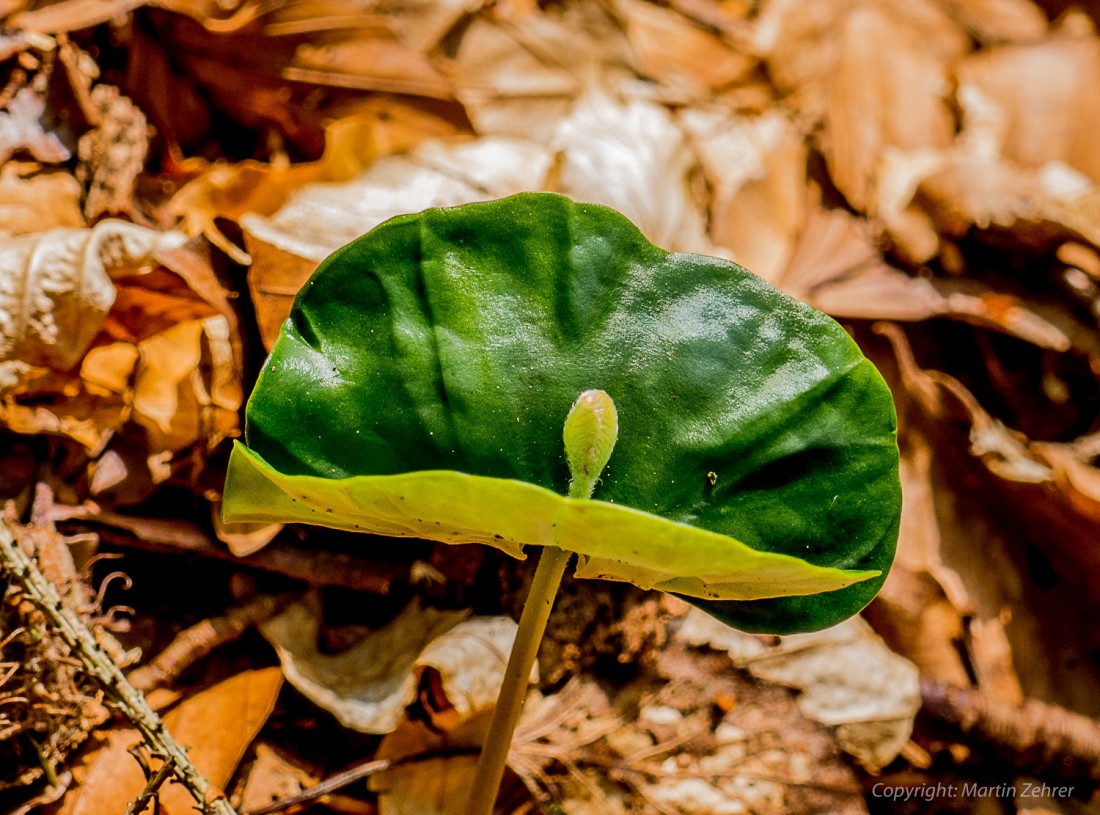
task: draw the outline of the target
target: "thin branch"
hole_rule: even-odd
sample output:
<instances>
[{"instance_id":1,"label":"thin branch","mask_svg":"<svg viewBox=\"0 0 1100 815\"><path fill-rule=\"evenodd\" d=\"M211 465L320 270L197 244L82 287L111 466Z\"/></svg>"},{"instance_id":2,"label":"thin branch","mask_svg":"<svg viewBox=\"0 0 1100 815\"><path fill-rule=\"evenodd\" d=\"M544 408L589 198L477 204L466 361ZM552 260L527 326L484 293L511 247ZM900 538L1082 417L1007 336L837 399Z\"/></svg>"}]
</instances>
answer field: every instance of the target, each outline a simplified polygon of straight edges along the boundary
<instances>
[{"instance_id":1,"label":"thin branch","mask_svg":"<svg viewBox=\"0 0 1100 815\"><path fill-rule=\"evenodd\" d=\"M166 760L152 777L138 796L126 809L125 815L140 815L157 794L160 788L172 773L175 767L175 761L171 757Z\"/></svg>"},{"instance_id":2,"label":"thin branch","mask_svg":"<svg viewBox=\"0 0 1100 815\"><path fill-rule=\"evenodd\" d=\"M251 627L272 617L288 604L292 596L286 595L259 595L243 605L232 609L223 616L204 620L180 632L166 648L146 664L130 671L127 678L137 690L148 691L171 683L188 667L220 646L235 640Z\"/></svg>"},{"instance_id":3,"label":"thin branch","mask_svg":"<svg viewBox=\"0 0 1100 815\"><path fill-rule=\"evenodd\" d=\"M1100 780L1100 724L1089 718L1056 706L1029 699L1018 706L994 700L978 691L956 687L928 680L921 680L923 711L927 714L957 727L963 732L1012 754L1018 766L1063 777L1068 776Z\"/></svg>"},{"instance_id":4,"label":"thin branch","mask_svg":"<svg viewBox=\"0 0 1100 815\"><path fill-rule=\"evenodd\" d=\"M62 601L55 588L41 573L33 561L22 551L5 522L0 521L0 566L11 575L27 598L40 610L62 639L80 659L88 673L96 679L119 709L127 716L154 750L176 763L175 774L195 799L204 815L236 815L233 809L223 795L208 801L207 797L212 791L209 782L196 770L183 749L170 735L159 718L148 706L140 692L130 685L119 668L101 648L92 632Z\"/></svg>"}]
</instances>

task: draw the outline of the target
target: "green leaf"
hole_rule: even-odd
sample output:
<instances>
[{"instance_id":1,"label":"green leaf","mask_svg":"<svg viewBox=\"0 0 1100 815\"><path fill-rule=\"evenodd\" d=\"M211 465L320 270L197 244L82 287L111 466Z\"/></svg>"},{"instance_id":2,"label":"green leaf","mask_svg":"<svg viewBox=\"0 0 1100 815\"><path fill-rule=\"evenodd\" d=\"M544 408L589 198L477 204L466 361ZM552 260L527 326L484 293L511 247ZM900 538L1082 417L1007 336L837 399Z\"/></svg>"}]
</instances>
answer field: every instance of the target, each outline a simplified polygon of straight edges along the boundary
<instances>
[{"instance_id":1,"label":"green leaf","mask_svg":"<svg viewBox=\"0 0 1100 815\"><path fill-rule=\"evenodd\" d=\"M577 574L616 577L721 601L694 601L722 619L744 629L783 632L826 627L861 609L878 591L893 556L901 507L892 397L879 375L837 323L733 264L704 256L668 253L653 246L618 212L548 194L525 194L502 200L395 218L331 256L305 285L248 402L246 442L234 450L225 498L227 520L295 520L395 534L512 545L552 543L588 555ZM563 423L578 395L592 388L608 392L618 412L618 441L590 501L564 499L571 478L562 441Z\"/></svg>"}]
</instances>

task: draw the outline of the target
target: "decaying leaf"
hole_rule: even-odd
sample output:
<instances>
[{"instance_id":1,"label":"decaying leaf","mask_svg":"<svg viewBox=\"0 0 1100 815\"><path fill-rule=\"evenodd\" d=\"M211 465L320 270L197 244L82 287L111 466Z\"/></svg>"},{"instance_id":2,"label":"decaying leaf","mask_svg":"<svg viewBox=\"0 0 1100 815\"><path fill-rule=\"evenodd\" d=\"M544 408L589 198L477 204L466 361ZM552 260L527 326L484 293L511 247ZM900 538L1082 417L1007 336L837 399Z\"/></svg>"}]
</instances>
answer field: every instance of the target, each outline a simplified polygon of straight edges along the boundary
<instances>
[{"instance_id":1,"label":"decaying leaf","mask_svg":"<svg viewBox=\"0 0 1100 815\"><path fill-rule=\"evenodd\" d=\"M59 229L10 241L0 248L0 328L0 362L6 370L31 366L45 366L64 373L84 356L116 297L111 278L146 273L157 266L152 256L158 250L181 246L186 239L177 232L159 233L126 222L106 221L89 230ZM5 373L5 385L14 384Z\"/></svg>"},{"instance_id":2,"label":"decaying leaf","mask_svg":"<svg viewBox=\"0 0 1100 815\"><path fill-rule=\"evenodd\" d=\"M677 119L688 133L701 162L710 187L710 238L730 252L732 258L775 285L792 257L797 239L805 221L807 208L806 177L807 151L803 137L789 118L780 113L770 112L760 116L742 116L718 109L695 108L684 111Z\"/></svg>"},{"instance_id":3,"label":"decaying leaf","mask_svg":"<svg viewBox=\"0 0 1100 815\"><path fill-rule=\"evenodd\" d=\"M242 672L187 699L164 717L165 726L178 742L190 746L189 755L196 767L216 789L224 789L249 745L269 717L282 682L282 675L276 667ZM146 779L140 765L128 752L130 748L141 743L141 736L133 729L112 730L102 739L99 748L84 757L84 774L82 783L67 794L60 808L60 815L96 815L107 812L123 812L145 787ZM195 801L183 785L169 783L160 791L160 804L166 815L186 815L194 810Z\"/></svg>"},{"instance_id":4,"label":"decaying leaf","mask_svg":"<svg viewBox=\"0 0 1100 815\"><path fill-rule=\"evenodd\" d=\"M59 228L84 226L84 219L80 208L81 187L73 176L63 172L40 174L25 178L14 173L4 172L0 177L0 231L9 236L22 236ZM9 163L4 170L11 168Z\"/></svg>"},{"instance_id":5,"label":"decaying leaf","mask_svg":"<svg viewBox=\"0 0 1100 815\"><path fill-rule=\"evenodd\" d=\"M442 732L434 730L421 723L407 721L383 739L376 754L379 759L406 761L371 778L368 786L378 794L379 815L462 815L469 799L477 761L476 751L484 740L484 732L488 725L488 717L480 716L454 729Z\"/></svg>"},{"instance_id":6,"label":"decaying leaf","mask_svg":"<svg viewBox=\"0 0 1100 815\"><path fill-rule=\"evenodd\" d=\"M711 618L692 610L687 617L681 634L689 643L727 650L735 665L746 668L754 677L799 690L798 706L808 717L834 728L840 746L867 766L878 770L894 759L908 740L921 701L917 670L909 661L892 653L863 620L856 617L825 631L781 637L777 646L767 646L757 638L716 625Z\"/></svg>"},{"instance_id":7,"label":"decaying leaf","mask_svg":"<svg viewBox=\"0 0 1100 815\"><path fill-rule=\"evenodd\" d=\"M333 714L345 726L366 733L386 733L395 730L405 719L405 708L415 700L420 686L426 709L440 728L452 729L494 704L515 632L515 623L506 618L475 618L465 621L468 611L439 611L411 604L391 622L338 654L322 654L318 649L319 618L315 600L310 605L298 603L260 628L279 653L288 681L310 699Z\"/></svg>"},{"instance_id":8,"label":"decaying leaf","mask_svg":"<svg viewBox=\"0 0 1100 815\"><path fill-rule=\"evenodd\" d=\"M397 215L434 206L451 206L543 187L554 157L550 150L528 141L503 137L452 141L426 140L407 154L384 157L354 178L341 183L309 183L291 194L283 207L269 217L249 213L241 218L248 249L254 259L248 278L265 344L270 348L290 310L294 295L324 257L382 222Z\"/></svg>"}]
</instances>

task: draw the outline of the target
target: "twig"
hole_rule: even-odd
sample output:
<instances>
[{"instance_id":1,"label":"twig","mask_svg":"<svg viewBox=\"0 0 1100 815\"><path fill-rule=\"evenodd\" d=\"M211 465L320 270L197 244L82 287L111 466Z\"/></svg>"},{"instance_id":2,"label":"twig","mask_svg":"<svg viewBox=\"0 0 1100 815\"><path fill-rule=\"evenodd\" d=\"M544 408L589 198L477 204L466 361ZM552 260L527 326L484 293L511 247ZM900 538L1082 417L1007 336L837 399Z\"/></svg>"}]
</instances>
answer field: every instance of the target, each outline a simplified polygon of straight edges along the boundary
<instances>
[{"instance_id":1,"label":"twig","mask_svg":"<svg viewBox=\"0 0 1100 815\"><path fill-rule=\"evenodd\" d=\"M119 668L100 647L92 633L76 615L63 604L55 588L41 573L16 542L6 523L0 520L0 565L11 574L28 600L38 607L63 640L80 659L89 674L99 682L107 694L131 721L150 745L168 760L176 762L175 774L195 799L204 815L236 815L233 809L224 796L206 799L211 790L209 782L195 769L183 749L170 735L159 718L148 706L141 693L130 685Z\"/></svg>"},{"instance_id":2,"label":"twig","mask_svg":"<svg viewBox=\"0 0 1100 815\"><path fill-rule=\"evenodd\" d=\"M1028 699L1019 706L993 700L979 691L956 687L928 680L921 680L923 710L929 715L957 727L963 732L1011 753L1019 766L1061 777L1069 776L1100 780L1100 724L1089 718L1056 706Z\"/></svg>"},{"instance_id":3,"label":"twig","mask_svg":"<svg viewBox=\"0 0 1100 815\"><path fill-rule=\"evenodd\" d=\"M138 796L126 809L125 815L140 815L145 809L174 770L175 762L173 758L169 757L152 777Z\"/></svg>"},{"instance_id":4,"label":"twig","mask_svg":"<svg viewBox=\"0 0 1100 815\"><path fill-rule=\"evenodd\" d=\"M132 685L140 691L148 691L168 684L173 681L190 665L219 647L235 640L251 627L272 617L288 604L292 594L260 595L243 605L232 609L223 616L204 620L180 632L167 647L148 663L130 672L127 677Z\"/></svg>"},{"instance_id":5,"label":"twig","mask_svg":"<svg viewBox=\"0 0 1100 815\"><path fill-rule=\"evenodd\" d=\"M267 815L307 803L332 793L357 781L368 778L393 766L395 761L382 759L363 762L322 781L298 794L273 803L258 809L246 811L243 815Z\"/></svg>"},{"instance_id":6,"label":"twig","mask_svg":"<svg viewBox=\"0 0 1100 815\"><path fill-rule=\"evenodd\" d=\"M410 567L406 565L378 562L354 555L317 549L307 550L277 540L252 555L238 557L213 541L199 526L180 519L168 520L131 516L102 510L88 513L81 520L99 525L98 535L112 544L130 549L175 554L185 553L298 579L313 585L330 585L383 595L389 594L394 584L409 583ZM120 534L103 528L103 526L124 530L131 534Z\"/></svg>"}]
</instances>

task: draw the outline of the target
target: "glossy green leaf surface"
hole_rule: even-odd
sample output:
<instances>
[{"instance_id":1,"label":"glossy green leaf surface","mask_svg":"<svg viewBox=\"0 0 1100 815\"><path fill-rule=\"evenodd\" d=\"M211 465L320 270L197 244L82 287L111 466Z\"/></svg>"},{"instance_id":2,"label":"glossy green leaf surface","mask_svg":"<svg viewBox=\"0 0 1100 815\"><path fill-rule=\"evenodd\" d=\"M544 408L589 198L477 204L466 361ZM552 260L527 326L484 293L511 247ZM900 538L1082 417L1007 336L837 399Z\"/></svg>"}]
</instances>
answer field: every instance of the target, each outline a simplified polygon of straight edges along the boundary
<instances>
[{"instance_id":1,"label":"glossy green leaf surface","mask_svg":"<svg viewBox=\"0 0 1100 815\"><path fill-rule=\"evenodd\" d=\"M608 209L547 194L524 194L503 200L405 216L390 221L329 257L304 287L248 403L245 446L234 449L224 503L227 520L294 520L450 541L480 541L505 547L552 543L586 555L577 574L626 579L691 595L704 609L740 628L778 632L821 628L858 611L878 591L892 558L901 506L892 399L880 376L838 324L730 262L653 248L624 217ZM618 412L618 441L591 501L564 499L570 479L562 442L563 421L580 393L596 387L610 393Z\"/></svg>"}]
</instances>

